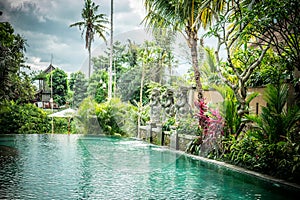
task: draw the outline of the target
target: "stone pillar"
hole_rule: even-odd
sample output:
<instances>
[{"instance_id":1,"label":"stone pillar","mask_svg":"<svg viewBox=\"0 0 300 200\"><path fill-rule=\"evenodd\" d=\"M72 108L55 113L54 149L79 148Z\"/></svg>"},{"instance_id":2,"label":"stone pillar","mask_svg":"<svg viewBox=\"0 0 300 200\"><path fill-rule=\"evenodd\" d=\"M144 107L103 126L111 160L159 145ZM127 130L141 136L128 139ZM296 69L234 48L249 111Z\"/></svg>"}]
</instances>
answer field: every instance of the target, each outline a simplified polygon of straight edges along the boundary
<instances>
[{"instance_id":1,"label":"stone pillar","mask_svg":"<svg viewBox=\"0 0 300 200\"><path fill-rule=\"evenodd\" d=\"M153 138L152 129L156 127L155 124L156 123L148 122L147 123L147 132L146 141L149 141L151 144L153 142Z\"/></svg>"},{"instance_id":2,"label":"stone pillar","mask_svg":"<svg viewBox=\"0 0 300 200\"><path fill-rule=\"evenodd\" d=\"M157 138L157 144L162 145L163 147L164 141L164 135L162 129L162 124L156 124Z\"/></svg>"},{"instance_id":3,"label":"stone pillar","mask_svg":"<svg viewBox=\"0 0 300 200\"><path fill-rule=\"evenodd\" d=\"M179 143L178 134L175 126L173 126L171 127L170 142L170 148L173 149L178 150L179 148L179 146L178 141Z\"/></svg>"}]
</instances>

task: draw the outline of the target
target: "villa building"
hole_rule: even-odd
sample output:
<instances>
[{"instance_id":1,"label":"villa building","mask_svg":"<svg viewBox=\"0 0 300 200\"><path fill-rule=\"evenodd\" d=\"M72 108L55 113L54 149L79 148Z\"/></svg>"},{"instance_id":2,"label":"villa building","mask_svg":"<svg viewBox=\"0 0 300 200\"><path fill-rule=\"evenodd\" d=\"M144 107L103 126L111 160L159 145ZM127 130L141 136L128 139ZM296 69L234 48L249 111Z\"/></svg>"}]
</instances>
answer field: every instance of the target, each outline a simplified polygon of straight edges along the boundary
<instances>
[{"instance_id":1,"label":"villa building","mask_svg":"<svg viewBox=\"0 0 300 200\"><path fill-rule=\"evenodd\" d=\"M48 86L46 78L47 74L51 73L55 68L51 63L48 67L37 76L38 85L38 89L35 95L35 103L38 107L48 109L52 108L51 107L51 88ZM58 106L54 101L53 106L53 108L58 108Z\"/></svg>"}]
</instances>

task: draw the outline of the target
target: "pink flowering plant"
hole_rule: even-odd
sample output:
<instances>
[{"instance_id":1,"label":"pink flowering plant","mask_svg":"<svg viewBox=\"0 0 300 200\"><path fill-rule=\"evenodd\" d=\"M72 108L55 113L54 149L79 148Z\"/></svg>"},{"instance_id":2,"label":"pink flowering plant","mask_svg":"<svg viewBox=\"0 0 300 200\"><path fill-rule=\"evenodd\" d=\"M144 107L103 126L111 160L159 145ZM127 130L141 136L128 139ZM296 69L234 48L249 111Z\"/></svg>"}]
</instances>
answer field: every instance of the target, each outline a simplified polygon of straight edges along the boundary
<instances>
[{"instance_id":1,"label":"pink flowering plant","mask_svg":"<svg viewBox=\"0 0 300 200\"><path fill-rule=\"evenodd\" d=\"M224 124L224 120L219 111L216 109L209 108L206 102L205 103L205 99L201 99L200 101L196 102L195 103L195 104L198 109L198 113L196 113L196 117L197 117L199 122L199 126L202 130L202 134L201 139L202 141L201 146L198 153L199 154L206 156L210 153L214 152L217 157L219 153L222 149L221 140L224 133L223 130Z\"/></svg>"}]
</instances>

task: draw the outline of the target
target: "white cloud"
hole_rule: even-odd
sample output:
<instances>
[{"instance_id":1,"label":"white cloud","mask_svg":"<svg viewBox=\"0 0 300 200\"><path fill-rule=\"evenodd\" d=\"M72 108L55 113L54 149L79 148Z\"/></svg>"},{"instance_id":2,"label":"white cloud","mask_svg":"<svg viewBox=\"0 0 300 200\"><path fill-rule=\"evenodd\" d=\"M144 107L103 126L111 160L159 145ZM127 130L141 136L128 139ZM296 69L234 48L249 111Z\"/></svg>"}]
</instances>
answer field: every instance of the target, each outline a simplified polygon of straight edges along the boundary
<instances>
[{"instance_id":1,"label":"white cloud","mask_svg":"<svg viewBox=\"0 0 300 200\"><path fill-rule=\"evenodd\" d=\"M51 63L51 53L53 56L53 64L63 69L68 72L76 71L80 69L85 69L88 56L87 50L85 48L85 43L84 38L81 38L81 32L76 28L69 28L70 24L81 20L81 13L84 2L83 0L0 0L0 8L4 12L1 18L10 22L14 28L16 33L21 34L27 41L28 45L26 55L27 59L26 63L35 70L44 69ZM122 35L126 36L129 31L139 29L139 24L143 18L143 6L140 1L132 0L114 0L114 32L115 37ZM110 0L94 0L95 3L100 5L99 12L107 14L110 19ZM93 49L103 44L102 40L95 38L93 45Z\"/></svg>"},{"instance_id":2,"label":"white cloud","mask_svg":"<svg viewBox=\"0 0 300 200\"><path fill-rule=\"evenodd\" d=\"M146 13L144 6L144 2L142 1L138 1L138 2L135 0L129 0L129 5L132 9L136 15L138 15L140 19L143 19L145 17Z\"/></svg>"},{"instance_id":3,"label":"white cloud","mask_svg":"<svg viewBox=\"0 0 300 200\"><path fill-rule=\"evenodd\" d=\"M32 62L35 64L37 64L41 62L41 58L37 57L31 57Z\"/></svg>"},{"instance_id":4,"label":"white cloud","mask_svg":"<svg viewBox=\"0 0 300 200\"><path fill-rule=\"evenodd\" d=\"M26 60L26 65L30 66L31 70L36 71L38 71L46 69L48 67L49 63L43 62L42 62L40 57L36 57L32 56L34 57L28 57L27 62Z\"/></svg>"}]
</instances>

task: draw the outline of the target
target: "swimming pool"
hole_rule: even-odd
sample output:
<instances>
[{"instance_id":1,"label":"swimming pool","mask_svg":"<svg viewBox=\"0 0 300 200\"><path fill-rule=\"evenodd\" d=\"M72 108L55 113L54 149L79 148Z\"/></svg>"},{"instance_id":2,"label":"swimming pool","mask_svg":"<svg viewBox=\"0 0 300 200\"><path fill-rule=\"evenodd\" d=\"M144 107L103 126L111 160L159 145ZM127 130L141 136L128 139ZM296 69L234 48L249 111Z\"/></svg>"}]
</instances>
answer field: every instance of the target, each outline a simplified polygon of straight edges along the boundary
<instances>
[{"instance_id":1,"label":"swimming pool","mask_svg":"<svg viewBox=\"0 0 300 200\"><path fill-rule=\"evenodd\" d=\"M0 142L2 149L2 154L0 150L0 199L273 199L294 199L298 191L289 190L277 184L268 183L260 180L219 167L210 167L205 163L194 158L136 140L112 137L73 135L53 135L43 134L39 135L0 135Z\"/></svg>"}]
</instances>

